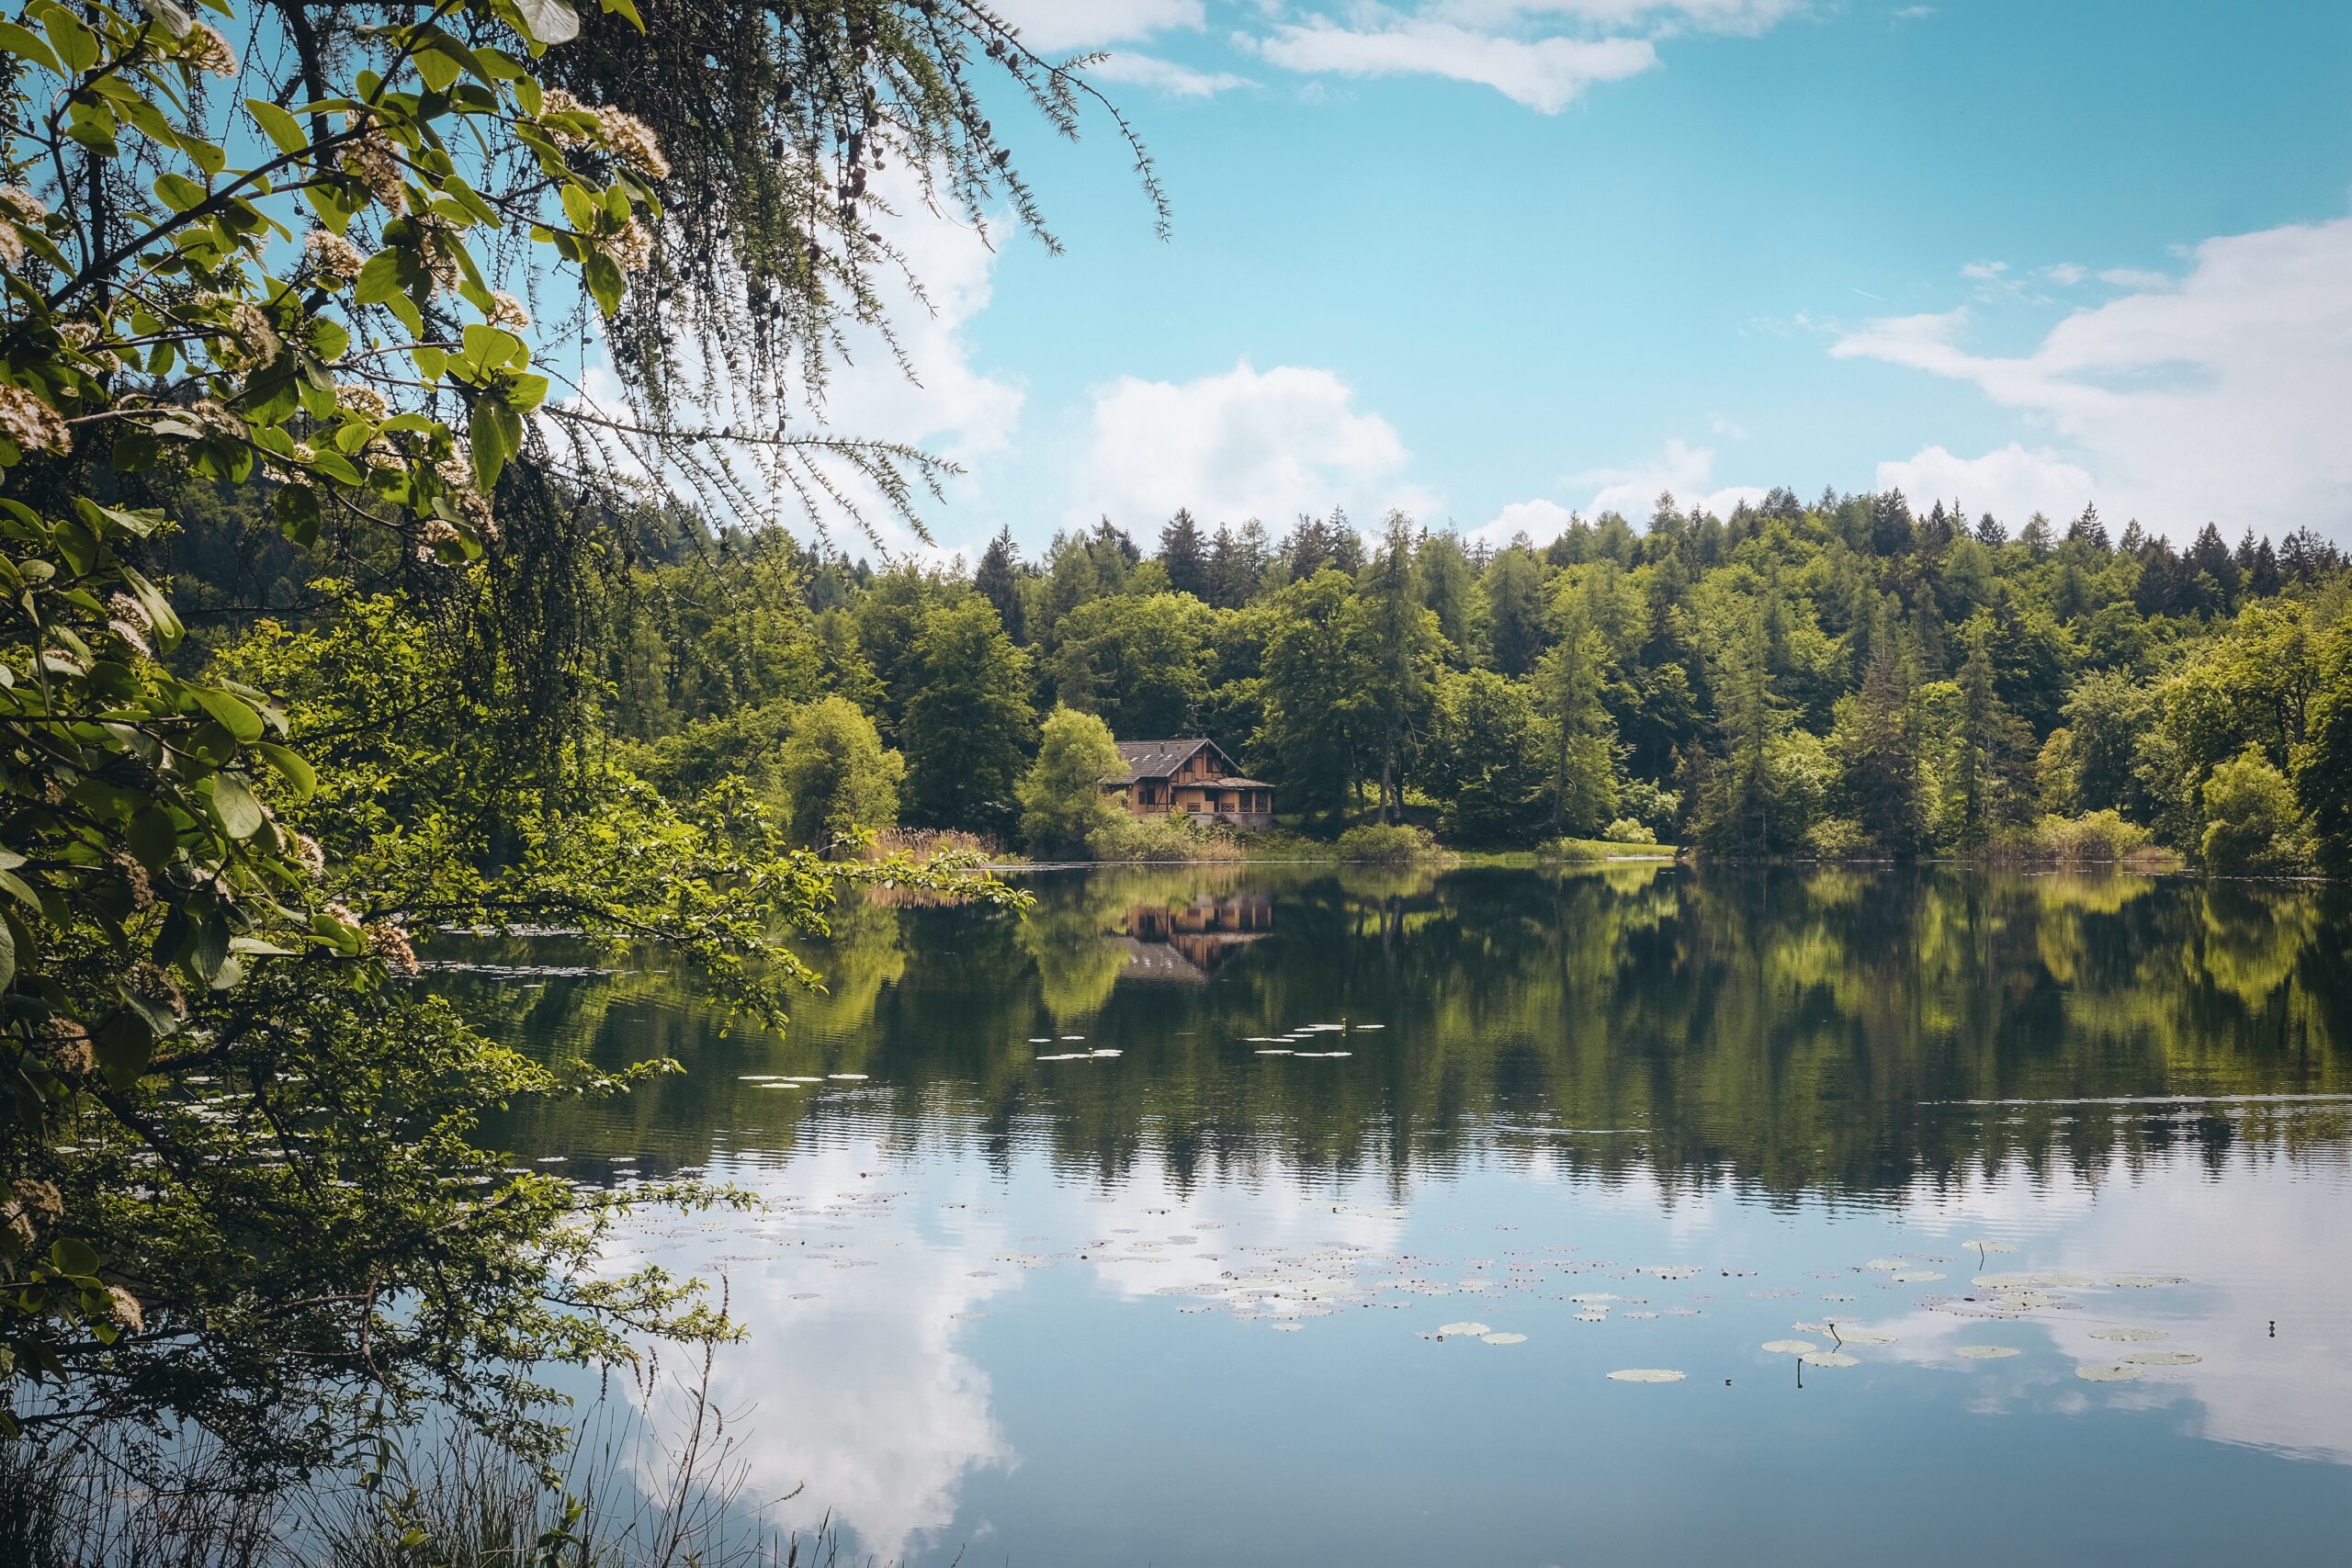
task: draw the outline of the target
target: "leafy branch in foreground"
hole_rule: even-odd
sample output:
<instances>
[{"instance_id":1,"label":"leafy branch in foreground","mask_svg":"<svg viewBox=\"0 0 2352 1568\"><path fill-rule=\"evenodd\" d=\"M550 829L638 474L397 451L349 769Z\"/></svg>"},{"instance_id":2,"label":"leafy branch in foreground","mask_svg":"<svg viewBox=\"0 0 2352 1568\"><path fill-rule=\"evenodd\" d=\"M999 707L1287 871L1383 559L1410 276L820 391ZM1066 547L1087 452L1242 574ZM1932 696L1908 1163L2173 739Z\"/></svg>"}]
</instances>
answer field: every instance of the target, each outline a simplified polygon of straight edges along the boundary
<instances>
[{"instance_id":1,"label":"leafy branch in foreground","mask_svg":"<svg viewBox=\"0 0 2352 1568\"><path fill-rule=\"evenodd\" d=\"M611 942L662 942L698 964L734 1005L779 1020L791 987L816 982L782 941L820 929L839 887L864 879L1012 897L957 861L838 865L797 850L734 789L686 809L666 804L571 734L593 606L583 495L605 479L560 469L547 444L561 418L507 275L538 278L603 321L658 319L662 292L643 285L675 234L662 134L639 117L541 80L545 51L584 31L566 0L444 0L421 7L204 1L266 62L240 61L225 31L167 0L129 8L31 0L0 22L0 1427L195 1421L252 1463L300 1471L431 1399L538 1455L557 1439L535 1363L624 1359L639 1335L707 1338L732 1331L685 1280L601 1269L597 1244L630 1201L730 1201L695 1186L610 1196L507 1166L475 1143L481 1116L517 1099L615 1093L667 1063L605 1076L551 1070L500 1047L415 985L415 931L560 921ZM208 666L155 564L180 497L206 490L261 498L287 541L370 561L387 592L330 592L331 616L302 632L263 626ZM731 10L797 36L891 7L850 5ZM852 51L815 101L869 105L862 53ZM893 451L826 437L811 448L885 473ZM920 6L925 21L1002 33L978 7ZM589 29L644 28L632 0L605 0Z\"/></svg>"}]
</instances>

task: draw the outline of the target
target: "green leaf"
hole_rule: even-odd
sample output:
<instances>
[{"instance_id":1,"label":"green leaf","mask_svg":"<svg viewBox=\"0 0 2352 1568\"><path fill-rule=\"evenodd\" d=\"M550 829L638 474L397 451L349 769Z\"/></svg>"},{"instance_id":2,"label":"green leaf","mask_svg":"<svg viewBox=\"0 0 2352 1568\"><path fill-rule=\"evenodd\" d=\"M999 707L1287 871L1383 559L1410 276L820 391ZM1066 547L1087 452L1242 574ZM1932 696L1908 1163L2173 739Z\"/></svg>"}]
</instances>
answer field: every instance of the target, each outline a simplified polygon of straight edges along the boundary
<instances>
[{"instance_id":1,"label":"green leaf","mask_svg":"<svg viewBox=\"0 0 2352 1568\"><path fill-rule=\"evenodd\" d=\"M97 62L100 51L98 39L94 32L61 6L44 7L42 22L58 59L74 72L85 72Z\"/></svg>"},{"instance_id":2,"label":"green leaf","mask_svg":"<svg viewBox=\"0 0 2352 1568\"><path fill-rule=\"evenodd\" d=\"M254 749L271 767L286 780L298 800L307 800L316 789L317 779L314 770L297 753L279 744L265 741L256 743Z\"/></svg>"},{"instance_id":3,"label":"green leaf","mask_svg":"<svg viewBox=\"0 0 2352 1568\"><path fill-rule=\"evenodd\" d=\"M157 637L159 649L167 651L177 645L184 633L185 628L167 600L156 587L140 572L127 565L118 568L122 580L147 612ZM105 509L112 515L112 509Z\"/></svg>"},{"instance_id":4,"label":"green leaf","mask_svg":"<svg viewBox=\"0 0 2352 1568\"><path fill-rule=\"evenodd\" d=\"M221 920L215 919L197 924L188 956L189 965L198 977L209 985L218 977L228 960L230 931Z\"/></svg>"},{"instance_id":5,"label":"green leaf","mask_svg":"<svg viewBox=\"0 0 2352 1568\"><path fill-rule=\"evenodd\" d=\"M486 393L476 402L468 429L472 463L478 485L485 494L492 491L507 460L519 450L519 421L500 393ZM509 441L509 424L514 425L514 443Z\"/></svg>"},{"instance_id":6,"label":"green leaf","mask_svg":"<svg viewBox=\"0 0 2352 1568\"><path fill-rule=\"evenodd\" d=\"M29 61L61 76L69 74L44 40L28 28L15 22L0 21L0 50Z\"/></svg>"},{"instance_id":7,"label":"green leaf","mask_svg":"<svg viewBox=\"0 0 2352 1568\"><path fill-rule=\"evenodd\" d=\"M246 98L245 107L281 152L291 153L299 152L308 145L308 141L295 117L278 105L262 98Z\"/></svg>"},{"instance_id":8,"label":"green leaf","mask_svg":"<svg viewBox=\"0 0 2352 1568\"><path fill-rule=\"evenodd\" d=\"M206 199L208 194L203 187L186 176L175 173L166 173L156 179L153 188L159 199L175 212L185 212L198 206Z\"/></svg>"},{"instance_id":9,"label":"green leaf","mask_svg":"<svg viewBox=\"0 0 2352 1568\"><path fill-rule=\"evenodd\" d=\"M588 252L584 265L585 279L604 315L608 319L616 315L626 287L626 277L618 265L605 250L599 248Z\"/></svg>"},{"instance_id":10,"label":"green leaf","mask_svg":"<svg viewBox=\"0 0 2352 1568\"><path fill-rule=\"evenodd\" d=\"M16 971L16 946L9 922L0 921L0 991L13 984Z\"/></svg>"},{"instance_id":11,"label":"green leaf","mask_svg":"<svg viewBox=\"0 0 2352 1568\"><path fill-rule=\"evenodd\" d=\"M190 696L240 742L248 743L259 740L264 733L263 719L254 708L230 693L209 686L191 686L187 689Z\"/></svg>"},{"instance_id":12,"label":"green leaf","mask_svg":"<svg viewBox=\"0 0 2352 1568\"><path fill-rule=\"evenodd\" d=\"M61 1237L49 1249L49 1263L55 1269L69 1276L85 1277L95 1275L100 1265L98 1255L85 1243L77 1238Z\"/></svg>"},{"instance_id":13,"label":"green leaf","mask_svg":"<svg viewBox=\"0 0 2352 1568\"><path fill-rule=\"evenodd\" d=\"M109 1083L118 1089L128 1089L135 1086L152 1059L156 1036L136 1013L118 1010L92 1033L96 1056Z\"/></svg>"},{"instance_id":14,"label":"green leaf","mask_svg":"<svg viewBox=\"0 0 2352 1568\"><path fill-rule=\"evenodd\" d=\"M305 548L315 543L322 525L322 512L316 491L308 485L289 484L279 488L273 499L273 508L277 516L282 533L290 541Z\"/></svg>"},{"instance_id":15,"label":"green leaf","mask_svg":"<svg viewBox=\"0 0 2352 1568\"><path fill-rule=\"evenodd\" d=\"M212 802L223 827L232 838L242 840L252 837L261 829L266 819L260 804L243 775L234 772L223 772L213 778Z\"/></svg>"},{"instance_id":16,"label":"green leaf","mask_svg":"<svg viewBox=\"0 0 2352 1568\"><path fill-rule=\"evenodd\" d=\"M142 866L152 872L160 870L170 861L177 847L178 821L172 812L159 806L149 805L132 813L126 833L128 846Z\"/></svg>"}]
</instances>

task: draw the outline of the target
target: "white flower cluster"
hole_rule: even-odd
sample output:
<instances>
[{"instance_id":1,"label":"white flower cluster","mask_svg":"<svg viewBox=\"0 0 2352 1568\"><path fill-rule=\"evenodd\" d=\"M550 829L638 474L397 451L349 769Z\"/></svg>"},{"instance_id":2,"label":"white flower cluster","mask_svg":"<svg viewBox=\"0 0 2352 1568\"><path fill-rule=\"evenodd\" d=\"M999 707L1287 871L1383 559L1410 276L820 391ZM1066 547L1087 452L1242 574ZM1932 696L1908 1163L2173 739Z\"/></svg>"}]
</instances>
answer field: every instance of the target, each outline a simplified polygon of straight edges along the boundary
<instances>
[{"instance_id":1,"label":"white flower cluster","mask_svg":"<svg viewBox=\"0 0 2352 1568\"><path fill-rule=\"evenodd\" d=\"M357 277L365 264L366 255L346 239L325 229L315 229L306 236L304 243L305 257L320 278L338 283L346 283Z\"/></svg>"},{"instance_id":2,"label":"white flower cluster","mask_svg":"<svg viewBox=\"0 0 2352 1568\"><path fill-rule=\"evenodd\" d=\"M502 290L492 293L492 307L488 316L490 325L518 333L528 329L532 323L531 318L522 302L512 293Z\"/></svg>"},{"instance_id":3,"label":"white flower cluster","mask_svg":"<svg viewBox=\"0 0 2352 1568\"><path fill-rule=\"evenodd\" d=\"M63 455L72 449L72 433L62 419L42 399L21 388L0 384L0 434L25 453L50 451Z\"/></svg>"},{"instance_id":4,"label":"white flower cluster","mask_svg":"<svg viewBox=\"0 0 2352 1568\"><path fill-rule=\"evenodd\" d=\"M374 422L381 422L389 416L390 405L384 395L372 387L355 383L338 383L334 389L337 405L343 412Z\"/></svg>"},{"instance_id":5,"label":"white flower cluster","mask_svg":"<svg viewBox=\"0 0 2352 1568\"><path fill-rule=\"evenodd\" d=\"M47 209L40 200L20 186L0 186L0 260L11 268L22 265L28 255L28 250L20 230L40 225L47 219Z\"/></svg>"},{"instance_id":6,"label":"white flower cluster","mask_svg":"<svg viewBox=\"0 0 2352 1568\"><path fill-rule=\"evenodd\" d=\"M361 134L357 140L344 148L338 159L343 169L359 180L375 201L397 215L406 209L405 185L401 168L391 142L373 123L363 118L358 123Z\"/></svg>"},{"instance_id":7,"label":"white flower cluster","mask_svg":"<svg viewBox=\"0 0 2352 1568\"><path fill-rule=\"evenodd\" d=\"M639 118L617 108L589 106L560 86L544 90L541 116L583 116L594 125L593 135L568 125L547 125L543 129L560 148L578 149L602 145L623 162L654 179L667 178L672 168L662 150L658 134Z\"/></svg>"}]
</instances>

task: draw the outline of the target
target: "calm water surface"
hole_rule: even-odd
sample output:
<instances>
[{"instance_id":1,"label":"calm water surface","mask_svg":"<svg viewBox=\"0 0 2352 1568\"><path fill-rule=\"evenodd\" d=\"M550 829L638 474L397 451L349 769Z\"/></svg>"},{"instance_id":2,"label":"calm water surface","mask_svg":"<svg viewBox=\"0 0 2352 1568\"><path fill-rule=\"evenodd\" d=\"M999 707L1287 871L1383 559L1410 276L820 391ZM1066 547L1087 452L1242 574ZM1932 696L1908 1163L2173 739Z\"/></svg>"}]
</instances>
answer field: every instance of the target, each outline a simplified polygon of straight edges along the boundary
<instances>
[{"instance_id":1,"label":"calm water surface","mask_svg":"<svg viewBox=\"0 0 2352 1568\"><path fill-rule=\"evenodd\" d=\"M1039 875L1026 921L965 908L855 907L816 958L832 980L783 1037L724 1028L665 974L448 974L447 981L536 1052L618 1063L668 1054L689 1071L630 1097L499 1130L519 1153L614 1185L688 1171L756 1190L762 1213L645 1219L625 1253L723 1278L752 1337L719 1358L717 1392L741 1424L751 1493L781 1497L787 1525L835 1517L861 1554L911 1562L1478 1564L2346 1562L2352 1554L2352 929L2333 896L2170 879L1912 872L1870 874L1623 866L1583 872L1111 871ZM481 956L524 966L588 962L544 940Z\"/></svg>"}]
</instances>

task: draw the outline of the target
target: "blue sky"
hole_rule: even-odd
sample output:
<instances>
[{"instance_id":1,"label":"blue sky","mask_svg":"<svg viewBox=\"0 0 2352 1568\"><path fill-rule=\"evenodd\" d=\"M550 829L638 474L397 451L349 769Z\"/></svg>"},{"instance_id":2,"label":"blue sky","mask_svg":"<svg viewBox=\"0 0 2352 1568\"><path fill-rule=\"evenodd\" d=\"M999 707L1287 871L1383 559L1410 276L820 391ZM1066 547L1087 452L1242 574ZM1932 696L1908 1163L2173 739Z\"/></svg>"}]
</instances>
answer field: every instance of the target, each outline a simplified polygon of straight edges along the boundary
<instances>
[{"instance_id":1,"label":"blue sky","mask_svg":"<svg viewBox=\"0 0 2352 1568\"><path fill-rule=\"evenodd\" d=\"M1212 522L1344 507L1367 526L1390 504L1469 530L1555 532L1569 511L1614 504L1639 517L1660 487L1728 506L1745 488L1901 485L2019 524L2034 507L2069 515L2086 502L2177 535L2201 526L2352 530L2352 4L1969 0L1928 6L1864 0L997 0L1040 51L1113 51L1098 73L1151 145L1176 210L1163 243L1103 120L1075 148L1023 137L1023 161L1069 251L1057 257L1013 233L933 235L915 247L942 310L909 336L923 387L885 387L862 371L832 410L840 426L910 436L956 456L969 472L929 514L940 546L968 548L1005 523L1032 548L1063 525L1103 513L1144 537L1179 503Z\"/></svg>"}]
</instances>

